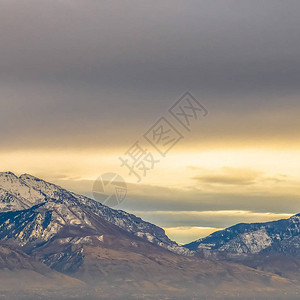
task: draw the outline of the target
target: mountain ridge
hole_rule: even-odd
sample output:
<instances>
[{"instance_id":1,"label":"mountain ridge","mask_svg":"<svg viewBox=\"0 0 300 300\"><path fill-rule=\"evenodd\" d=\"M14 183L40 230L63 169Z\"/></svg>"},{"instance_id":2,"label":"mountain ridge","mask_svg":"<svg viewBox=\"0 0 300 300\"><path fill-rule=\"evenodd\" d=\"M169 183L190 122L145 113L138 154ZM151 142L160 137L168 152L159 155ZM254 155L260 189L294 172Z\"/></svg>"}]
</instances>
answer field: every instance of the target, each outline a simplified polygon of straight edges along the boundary
<instances>
[{"instance_id":1,"label":"mountain ridge","mask_svg":"<svg viewBox=\"0 0 300 300\"><path fill-rule=\"evenodd\" d=\"M191 255L190 251L181 247L175 242L170 240L166 235L163 229L151 223L144 221L140 218L121 210L114 210L94 200L84 196L78 195L54 184L45 181L29 174L23 174L19 177L10 172L2 172L0 175L0 188L4 189L22 203L24 193L29 198L32 205L44 203L56 203L65 204L66 211L71 207L77 207L83 208L85 207L114 224L134 234L139 237L165 248L176 253ZM6 207L10 204L2 201L2 211L21 210L27 209L31 207L22 208L20 204L8 208ZM72 212L68 215L73 215L77 222L85 222L89 219L84 220L84 216L77 215ZM34 198L30 198L31 194L33 194ZM18 191L21 187L22 192ZM15 184L10 184L11 181ZM30 193L32 190L36 191Z\"/></svg>"},{"instance_id":2,"label":"mountain ridge","mask_svg":"<svg viewBox=\"0 0 300 300\"><path fill-rule=\"evenodd\" d=\"M195 252L196 256L216 261L226 261L241 264L255 269L273 273L298 282L300 281L300 215L299 213L287 219L283 219L269 222L253 223L240 223L220 231L214 233L204 238L195 241L183 246Z\"/></svg>"},{"instance_id":3,"label":"mountain ridge","mask_svg":"<svg viewBox=\"0 0 300 300\"><path fill-rule=\"evenodd\" d=\"M264 251L270 247L278 247L278 243L280 243L299 236L300 232L300 215L299 213L289 217L291 218L267 222L253 223L240 223L219 231L213 233L208 236L184 245L188 249L197 251L201 249L225 251L238 254L255 254Z\"/></svg>"}]
</instances>

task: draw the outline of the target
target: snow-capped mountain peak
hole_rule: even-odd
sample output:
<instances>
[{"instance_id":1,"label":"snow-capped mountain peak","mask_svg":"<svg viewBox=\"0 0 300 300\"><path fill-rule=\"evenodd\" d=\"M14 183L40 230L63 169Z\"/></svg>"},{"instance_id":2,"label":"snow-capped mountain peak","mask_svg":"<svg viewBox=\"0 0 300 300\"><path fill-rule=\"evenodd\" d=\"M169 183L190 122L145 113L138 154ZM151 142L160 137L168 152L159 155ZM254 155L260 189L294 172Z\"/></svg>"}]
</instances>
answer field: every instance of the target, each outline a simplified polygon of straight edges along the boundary
<instances>
[{"instance_id":1,"label":"snow-capped mountain peak","mask_svg":"<svg viewBox=\"0 0 300 300\"><path fill-rule=\"evenodd\" d=\"M16 224L16 219L20 218L19 224L24 224L13 230L19 234L13 238L23 245L35 238L38 241L47 241L60 232L64 226L76 226L90 230L97 228L98 224L102 220L125 231L176 253L188 255L193 254L188 249L178 246L176 242L170 240L166 235L164 229L145 221L134 215L107 207L96 201L69 191L61 187L28 174L24 174L18 177L11 173L4 174L0 180L0 187L4 188L0 192L0 201L2 201L2 211L10 211L23 210L14 217L13 223L10 220L10 214L2 215L4 223ZM11 199L16 205L12 206L6 199ZM9 238L9 234L2 237ZM28 224L27 219L31 220Z\"/></svg>"},{"instance_id":2,"label":"snow-capped mountain peak","mask_svg":"<svg viewBox=\"0 0 300 300\"><path fill-rule=\"evenodd\" d=\"M30 207L33 205L45 202L46 198L44 194L40 191L35 189L21 180L21 179L14 174L10 172L2 172L0 175L0 187L2 196L0 200L1 200L0 205L0 211L17 210L25 209Z\"/></svg>"},{"instance_id":3,"label":"snow-capped mountain peak","mask_svg":"<svg viewBox=\"0 0 300 300\"><path fill-rule=\"evenodd\" d=\"M18 178L23 182L35 189L46 195L47 197L51 199L52 198L57 199L59 193L64 189L54 184L50 183L47 182L41 179L36 177L29 174L23 174Z\"/></svg>"}]
</instances>

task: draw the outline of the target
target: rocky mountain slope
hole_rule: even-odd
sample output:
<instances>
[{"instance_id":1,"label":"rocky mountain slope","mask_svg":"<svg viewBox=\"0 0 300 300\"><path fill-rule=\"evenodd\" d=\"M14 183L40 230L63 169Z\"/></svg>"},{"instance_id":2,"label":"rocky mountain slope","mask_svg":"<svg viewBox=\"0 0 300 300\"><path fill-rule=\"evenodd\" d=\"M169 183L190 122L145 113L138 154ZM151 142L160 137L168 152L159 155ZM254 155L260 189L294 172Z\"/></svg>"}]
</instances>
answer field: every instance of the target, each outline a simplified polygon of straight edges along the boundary
<instances>
[{"instance_id":1,"label":"rocky mountain slope","mask_svg":"<svg viewBox=\"0 0 300 300\"><path fill-rule=\"evenodd\" d=\"M271 222L246 224L238 224L221 231L216 232L207 237L200 239L184 246L190 250L195 251L197 256L213 260L229 261L245 265L255 269L277 274L283 277L291 279L300 282L300 213L290 218Z\"/></svg>"},{"instance_id":2,"label":"rocky mountain slope","mask_svg":"<svg viewBox=\"0 0 300 300\"><path fill-rule=\"evenodd\" d=\"M79 280L54 271L45 265L33 259L21 251L6 245L0 245L0 290L2 291L30 290L28 291L37 290L57 290L69 288L72 289L85 286L83 282Z\"/></svg>"},{"instance_id":3,"label":"rocky mountain slope","mask_svg":"<svg viewBox=\"0 0 300 300\"><path fill-rule=\"evenodd\" d=\"M273 253L289 254L295 256L300 256L300 213L290 218L271 222L246 224L242 223L214 233L205 238L200 239L184 246L188 249L198 251L203 249L210 250L216 250L234 254L244 254Z\"/></svg>"},{"instance_id":4,"label":"rocky mountain slope","mask_svg":"<svg viewBox=\"0 0 300 300\"><path fill-rule=\"evenodd\" d=\"M44 181L31 175L25 174L18 177L12 173L8 172L4 173L0 173L0 211L4 212L22 210L41 204L44 208L40 210L44 210L46 214L36 213L40 223L35 223L41 225L35 228L28 226L23 226L23 231L18 234L18 240L20 244L25 243L27 238L31 241L34 239L43 241L47 241L61 229L63 225L79 225L93 228L93 220L99 217L135 235L162 247L179 254L191 255L190 251L184 248L178 246L175 242L170 240L166 235L163 229L145 221L133 215L120 210L115 210L103 205L100 203L88 198L68 191L56 185ZM26 217L34 215L33 211L30 210L25 213ZM45 223L50 223L45 227Z\"/></svg>"}]
</instances>

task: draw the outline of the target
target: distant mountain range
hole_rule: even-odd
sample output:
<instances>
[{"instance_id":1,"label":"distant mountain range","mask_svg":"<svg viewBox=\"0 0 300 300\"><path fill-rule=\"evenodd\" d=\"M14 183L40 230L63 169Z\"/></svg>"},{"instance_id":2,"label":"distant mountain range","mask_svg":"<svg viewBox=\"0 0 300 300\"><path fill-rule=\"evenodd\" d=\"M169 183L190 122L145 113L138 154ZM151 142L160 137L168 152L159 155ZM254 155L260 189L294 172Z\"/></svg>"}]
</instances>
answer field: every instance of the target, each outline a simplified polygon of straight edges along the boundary
<instances>
[{"instance_id":1,"label":"distant mountain range","mask_svg":"<svg viewBox=\"0 0 300 300\"><path fill-rule=\"evenodd\" d=\"M278 257L284 256L290 264L293 257L293 267L296 271L299 253L299 215L287 220L262 224L240 224L182 247L167 237L163 229L126 212L112 209L86 197L71 192L33 176L26 174L19 177L10 172L0 173L0 292L14 293L15 278L19 278L19 288L29 293L43 293L61 299L74 293L74 297L93 299L165 299L166 295L178 299L190 299L197 297L228 298L251 297L267 297L272 294L293 298L300 290L299 273L293 272L289 274L272 270L263 271L263 264L255 265L248 262L250 255L268 255L276 253ZM250 260L258 264L258 258ZM18 294L15 299L21 299Z\"/></svg>"},{"instance_id":2,"label":"distant mountain range","mask_svg":"<svg viewBox=\"0 0 300 300\"><path fill-rule=\"evenodd\" d=\"M214 250L235 254L281 253L300 257L300 213L288 219L263 223L256 223L248 224L242 223L214 233L206 237L185 245L185 247L191 250L197 251L205 249Z\"/></svg>"},{"instance_id":3,"label":"distant mountain range","mask_svg":"<svg viewBox=\"0 0 300 300\"><path fill-rule=\"evenodd\" d=\"M300 276L300 213L290 218L271 222L246 224L244 223L235 225L224 230L218 231L206 237L183 246L192 251L195 251L197 256L217 260L223 260L237 262L258 269L278 274L285 277L299 280Z\"/></svg>"}]
</instances>

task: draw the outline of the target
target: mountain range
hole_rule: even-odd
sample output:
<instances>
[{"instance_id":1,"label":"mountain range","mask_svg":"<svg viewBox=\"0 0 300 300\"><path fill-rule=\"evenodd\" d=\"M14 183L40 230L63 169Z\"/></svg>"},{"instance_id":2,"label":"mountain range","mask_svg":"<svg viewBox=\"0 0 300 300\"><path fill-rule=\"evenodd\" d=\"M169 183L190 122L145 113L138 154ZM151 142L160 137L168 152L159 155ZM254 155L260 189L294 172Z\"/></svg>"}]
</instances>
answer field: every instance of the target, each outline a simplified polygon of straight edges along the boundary
<instances>
[{"instance_id":1,"label":"mountain range","mask_svg":"<svg viewBox=\"0 0 300 300\"><path fill-rule=\"evenodd\" d=\"M230 261L241 263L250 267L274 273L288 278L299 279L300 271L300 213L289 218L271 222L261 223L252 223L250 224L242 223L214 233L206 237L185 245L186 248L197 253L196 255L205 258Z\"/></svg>"},{"instance_id":2,"label":"mountain range","mask_svg":"<svg viewBox=\"0 0 300 300\"><path fill-rule=\"evenodd\" d=\"M185 247L191 250L198 251L203 249L212 250L216 250L233 254L241 254L276 253L289 254L295 256L300 257L300 213L288 219L285 219L271 222L261 223L253 223L249 224L243 223L230 227L224 230L218 231L206 237L185 245Z\"/></svg>"},{"instance_id":3,"label":"mountain range","mask_svg":"<svg viewBox=\"0 0 300 300\"><path fill-rule=\"evenodd\" d=\"M300 279L298 270L300 249L299 242L300 216L297 215L287 220L257 224L240 224L215 233L206 238L181 246L168 238L163 229L136 216L120 210L115 210L89 198L69 191L56 185L27 174L17 176L10 172L0 173L0 284L0 292L9 299L21 299L18 290L22 290L22 297L28 299L41 294L50 299L76 299L163 299L190 299L200 297L215 299L265 297L282 295L286 298L296 299L300 289ZM280 261L294 265L290 269L281 266ZM278 268L270 268L276 260ZM16 285L17 280L22 284Z\"/></svg>"}]
</instances>

